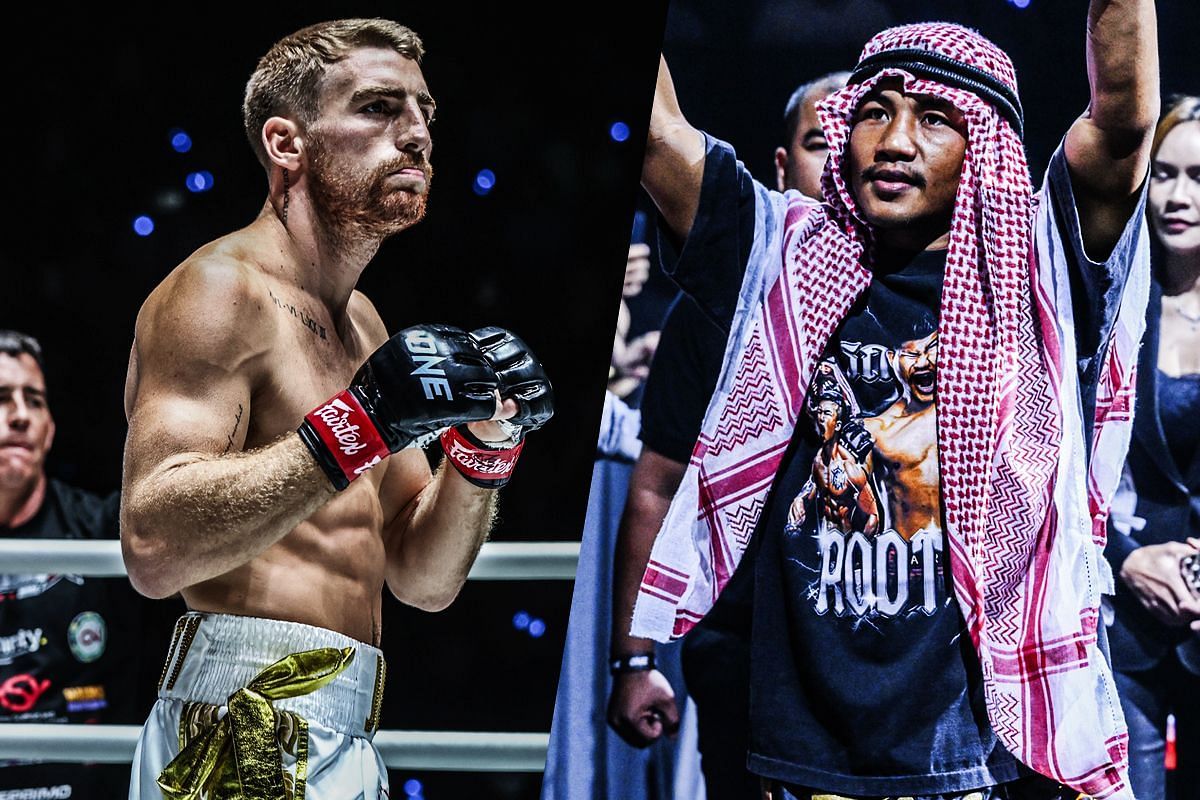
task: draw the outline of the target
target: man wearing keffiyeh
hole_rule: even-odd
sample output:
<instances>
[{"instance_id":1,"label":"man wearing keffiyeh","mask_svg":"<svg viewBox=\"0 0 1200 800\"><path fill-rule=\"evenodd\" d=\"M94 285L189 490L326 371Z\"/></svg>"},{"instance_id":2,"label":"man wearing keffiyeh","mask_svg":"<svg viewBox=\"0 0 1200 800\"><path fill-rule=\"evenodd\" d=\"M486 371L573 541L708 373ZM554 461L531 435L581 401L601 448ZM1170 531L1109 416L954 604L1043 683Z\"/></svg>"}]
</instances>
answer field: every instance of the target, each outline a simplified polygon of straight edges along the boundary
<instances>
[{"instance_id":1,"label":"man wearing keffiyeh","mask_svg":"<svg viewBox=\"0 0 1200 800\"><path fill-rule=\"evenodd\" d=\"M1148 285L1146 242L1140 209L1159 90L1153 0L1092 0L1086 21L1090 103L1052 159L1041 191L1034 194L1021 142L1024 124L1014 69L1006 55L976 32L940 22L885 30L866 45L848 86L822 103L821 119L830 147L822 205L756 185L726 145L691 128L679 109L665 64L661 68L642 180L682 250L670 272L730 333L722 374L688 469L650 558L632 623L632 635L662 640L682 635L709 610L749 544L759 549L755 567L750 768L767 779L776 798L811 795L1028 797L1081 792L1097 797L1128 797L1127 736L1098 631L1100 593L1113 590L1102 556L1107 510L1128 442L1136 351ZM832 494L852 488L852 475L831 463L808 497L818 439L806 398L818 369L849 389L851 413L839 433L879 486L878 520L865 514L830 517ZM898 367L913 342L937 342L920 353L923 386L934 380L933 414L904 421L915 368ZM939 487L941 515L903 513L911 480ZM899 421L907 439L888 438Z\"/></svg>"}]
</instances>

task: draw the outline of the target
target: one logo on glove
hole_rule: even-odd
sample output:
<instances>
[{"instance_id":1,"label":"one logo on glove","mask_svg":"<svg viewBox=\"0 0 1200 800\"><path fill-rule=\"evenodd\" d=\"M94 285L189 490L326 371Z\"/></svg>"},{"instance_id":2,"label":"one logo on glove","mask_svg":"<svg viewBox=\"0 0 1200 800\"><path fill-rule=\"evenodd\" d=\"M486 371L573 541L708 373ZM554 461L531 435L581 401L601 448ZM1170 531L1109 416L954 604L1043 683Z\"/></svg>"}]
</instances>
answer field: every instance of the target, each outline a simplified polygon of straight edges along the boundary
<instances>
[{"instance_id":1,"label":"one logo on glove","mask_svg":"<svg viewBox=\"0 0 1200 800\"><path fill-rule=\"evenodd\" d=\"M355 413L354 409L337 397L333 397L326 405L315 410L313 414L324 422L328 430L336 438L340 451L347 456L356 454L367 447L366 443L361 440L359 435L360 427L351 423L350 416Z\"/></svg>"},{"instance_id":2,"label":"one logo on glove","mask_svg":"<svg viewBox=\"0 0 1200 800\"><path fill-rule=\"evenodd\" d=\"M433 400L438 394L448 400L454 400L450 385L445 376L445 371L436 367L447 358L437 354L436 340L429 331L415 330L405 334L404 343L418 367L410 374L419 378L427 400Z\"/></svg>"}]
</instances>

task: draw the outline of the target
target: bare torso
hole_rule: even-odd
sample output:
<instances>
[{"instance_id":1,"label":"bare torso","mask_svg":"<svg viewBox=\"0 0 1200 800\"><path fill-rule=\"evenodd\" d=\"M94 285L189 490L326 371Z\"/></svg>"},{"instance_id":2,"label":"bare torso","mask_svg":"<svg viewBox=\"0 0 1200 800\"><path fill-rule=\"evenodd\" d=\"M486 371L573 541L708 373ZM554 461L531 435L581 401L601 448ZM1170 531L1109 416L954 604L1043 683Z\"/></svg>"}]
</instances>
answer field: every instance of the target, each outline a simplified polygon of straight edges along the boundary
<instances>
[{"instance_id":1,"label":"bare torso","mask_svg":"<svg viewBox=\"0 0 1200 800\"><path fill-rule=\"evenodd\" d=\"M921 530L940 530L939 478L937 456L935 407L931 404L912 410L909 403L902 398L878 416L864 419L864 423L874 438L878 463L893 476L889 484L889 501L893 527L907 540Z\"/></svg>"},{"instance_id":2,"label":"bare torso","mask_svg":"<svg viewBox=\"0 0 1200 800\"><path fill-rule=\"evenodd\" d=\"M314 294L286 279L287 271L266 266L271 257L250 228L246 228L203 248L177 268L147 300L147 307L185 289L184 274L214 260L236 266L244 275L236 301L249 305L239 312L253 323L254 355L233 365L248 382L248 398L221 406L227 429L218 432L225 445L214 452L246 451L269 444L296 430L304 415L346 387L360 364L386 337L382 324L365 296L352 296L340 326ZM385 509L380 487L388 470L412 469L416 478L429 473L422 452L408 451L388 459L327 502L302 523L247 562L223 574L186 587L181 593L189 608L194 610L283 619L332 629L362 641L378 643L386 560L383 523L399 509ZM126 400L134 402L144 379L135 342Z\"/></svg>"}]
</instances>

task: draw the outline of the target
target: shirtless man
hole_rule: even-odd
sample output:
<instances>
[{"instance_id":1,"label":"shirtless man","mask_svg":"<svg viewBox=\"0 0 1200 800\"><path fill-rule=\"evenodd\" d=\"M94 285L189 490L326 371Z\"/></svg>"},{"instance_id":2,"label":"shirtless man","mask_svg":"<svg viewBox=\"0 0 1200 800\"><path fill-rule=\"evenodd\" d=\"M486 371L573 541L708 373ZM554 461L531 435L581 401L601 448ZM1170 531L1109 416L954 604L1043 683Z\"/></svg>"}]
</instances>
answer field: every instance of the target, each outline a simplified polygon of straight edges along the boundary
<instances>
[{"instance_id":1,"label":"shirtless man","mask_svg":"<svg viewBox=\"0 0 1200 800\"><path fill-rule=\"evenodd\" d=\"M810 392L810 412L822 444L813 459L811 476L792 503L785 528L790 532L800 530L807 516L806 504L817 497L822 518L844 533L859 531L869 536L879 533L881 500L874 476L874 460L871 440L861 422L853 419L847 397L833 382L832 369L822 365L818 370L816 381L821 382L815 394ZM832 376L826 381L821 381L822 374Z\"/></svg>"},{"instance_id":2,"label":"shirtless man","mask_svg":"<svg viewBox=\"0 0 1200 800\"><path fill-rule=\"evenodd\" d=\"M903 343L890 355L892 369L901 386L901 396L878 416L865 418L863 422L873 438L879 465L890 474L889 506L891 525L906 541L922 530L940 530L937 450L935 442L936 416L934 401L938 345L937 330L924 337Z\"/></svg>"},{"instance_id":3,"label":"shirtless man","mask_svg":"<svg viewBox=\"0 0 1200 800\"><path fill-rule=\"evenodd\" d=\"M377 725L385 669L379 645L382 586L403 602L428 610L444 609L456 596L489 529L498 487L508 480L525 432L543 424L552 413L551 391L540 366L520 340L495 327L470 334L441 325L416 326L390 337L372 303L353 287L383 239L421 220L430 183L430 131L435 105L421 72L422 43L413 31L385 20L344 20L307 27L273 45L249 80L244 107L245 131L267 172L270 194L251 225L203 246L155 288L138 315L126 389L128 423L122 508L123 552L133 586L152 598L181 593L192 612L180 619L153 711L135 753L131 798L234 785L247 797L387 796L386 768L369 741ZM431 473L421 447L439 434L451 465Z\"/></svg>"}]
</instances>

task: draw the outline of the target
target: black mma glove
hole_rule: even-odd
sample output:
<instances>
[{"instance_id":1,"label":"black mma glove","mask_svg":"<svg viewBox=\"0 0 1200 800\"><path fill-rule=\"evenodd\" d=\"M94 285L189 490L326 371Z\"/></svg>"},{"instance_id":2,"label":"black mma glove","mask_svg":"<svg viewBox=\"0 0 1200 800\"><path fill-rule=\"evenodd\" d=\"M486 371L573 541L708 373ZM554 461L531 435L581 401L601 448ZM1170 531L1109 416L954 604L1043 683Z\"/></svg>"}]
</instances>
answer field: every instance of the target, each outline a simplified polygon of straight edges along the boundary
<instances>
[{"instance_id":1,"label":"black mma glove","mask_svg":"<svg viewBox=\"0 0 1200 800\"><path fill-rule=\"evenodd\" d=\"M874 447L874 440L872 436L860 420L852 419L845 424L841 431L841 443L855 458L858 463L863 464Z\"/></svg>"},{"instance_id":2,"label":"black mma glove","mask_svg":"<svg viewBox=\"0 0 1200 800\"><path fill-rule=\"evenodd\" d=\"M448 325L433 324L410 327L395 334L369 357L354 377L349 388L307 414L298 434L339 491L388 455L410 446L426 444L440 431L454 425L492 418L496 408L494 392L499 388L498 377L470 336L464 331Z\"/></svg>"},{"instance_id":3,"label":"black mma glove","mask_svg":"<svg viewBox=\"0 0 1200 800\"><path fill-rule=\"evenodd\" d=\"M525 433L543 426L553 415L553 397L552 388L543 368L524 342L509 331L496 327L487 327L472 331L469 335L495 373L501 398L514 400L518 407L516 416L497 423L510 435L506 442L484 442L474 435L463 424L442 433L441 441L448 459L469 482L484 488L499 488L508 482L522 448Z\"/></svg>"}]
</instances>

